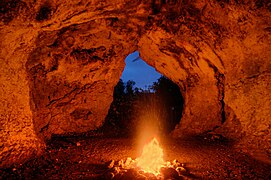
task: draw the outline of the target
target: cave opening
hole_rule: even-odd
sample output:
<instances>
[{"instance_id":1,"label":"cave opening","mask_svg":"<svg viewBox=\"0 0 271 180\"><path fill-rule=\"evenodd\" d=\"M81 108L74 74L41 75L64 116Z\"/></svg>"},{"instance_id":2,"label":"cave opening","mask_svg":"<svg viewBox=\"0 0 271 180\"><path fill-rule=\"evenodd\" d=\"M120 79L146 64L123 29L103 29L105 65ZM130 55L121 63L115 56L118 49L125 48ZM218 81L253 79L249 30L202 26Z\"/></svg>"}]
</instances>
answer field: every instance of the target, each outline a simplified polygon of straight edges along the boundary
<instances>
[{"instance_id":1,"label":"cave opening","mask_svg":"<svg viewBox=\"0 0 271 180\"><path fill-rule=\"evenodd\" d=\"M119 81L114 88L113 101L111 105L103 127L106 132L111 132L115 135L120 136L137 136L143 133L150 132L159 136L168 134L173 131L176 125L179 124L182 114L184 100L178 86L172 81L158 72L152 67L148 65L145 61L140 58L138 50L137 51L127 56L125 60L126 64L125 68Z\"/></svg>"}]
</instances>

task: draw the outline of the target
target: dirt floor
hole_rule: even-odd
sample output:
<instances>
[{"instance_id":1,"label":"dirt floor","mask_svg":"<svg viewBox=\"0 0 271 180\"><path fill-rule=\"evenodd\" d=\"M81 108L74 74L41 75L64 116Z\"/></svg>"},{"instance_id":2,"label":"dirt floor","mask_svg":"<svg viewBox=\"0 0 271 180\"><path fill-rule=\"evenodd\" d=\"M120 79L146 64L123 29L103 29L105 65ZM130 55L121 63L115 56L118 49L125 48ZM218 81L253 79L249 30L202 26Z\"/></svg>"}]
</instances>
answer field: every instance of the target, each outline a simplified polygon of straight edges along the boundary
<instances>
[{"instance_id":1,"label":"dirt floor","mask_svg":"<svg viewBox=\"0 0 271 180\"><path fill-rule=\"evenodd\" d=\"M26 163L9 168L0 170L0 179L107 179L108 165L111 160L120 160L129 157L136 158L137 154L135 140L131 138L123 138L80 136L74 136L72 137L58 137L54 138L48 143L48 147L44 155L38 158L30 160ZM161 140L161 145L164 150L165 160L170 161L176 159L183 164L188 173L179 179L213 179L217 180L222 179L271 179L271 165L263 163L253 159L247 155L234 151L229 142L220 140L214 141L210 139L197 137L188 139L167 139Z\"/></svg>"}]
</instances>

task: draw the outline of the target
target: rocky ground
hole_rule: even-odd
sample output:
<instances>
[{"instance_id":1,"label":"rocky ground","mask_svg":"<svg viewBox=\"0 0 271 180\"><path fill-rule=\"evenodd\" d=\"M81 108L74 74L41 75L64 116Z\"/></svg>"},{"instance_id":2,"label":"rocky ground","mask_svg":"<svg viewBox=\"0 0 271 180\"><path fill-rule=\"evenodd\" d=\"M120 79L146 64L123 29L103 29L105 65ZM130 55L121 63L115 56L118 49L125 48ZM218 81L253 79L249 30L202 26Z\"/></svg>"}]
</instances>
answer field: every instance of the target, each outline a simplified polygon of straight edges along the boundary
<instances>
[{"instance_id":1,"label":"rocky ground","mask_svg":"<svg viewBox=\"0 0 271 180\"><path fill-rule=\"evenodd\" d=\"M120 160L128 157L137 158L136 145L136 141L132 138L117 138L101 136L95 136L85 135L83 136L55 137L49 142L45 154L38 158L29 160L28 162L5 169L0 169L0 179L106 179L109 171L108 166L111 160ZM187 172L181 179L271 179L271 165L263 163L253 159L247 155L235 151L232 147L232 143L215 136L205 136L186 139L171 139L169 138L161 140L161 145L164 150L165 160L170 161L176 159L183 164Z\"/></svg>"}]
</instances>

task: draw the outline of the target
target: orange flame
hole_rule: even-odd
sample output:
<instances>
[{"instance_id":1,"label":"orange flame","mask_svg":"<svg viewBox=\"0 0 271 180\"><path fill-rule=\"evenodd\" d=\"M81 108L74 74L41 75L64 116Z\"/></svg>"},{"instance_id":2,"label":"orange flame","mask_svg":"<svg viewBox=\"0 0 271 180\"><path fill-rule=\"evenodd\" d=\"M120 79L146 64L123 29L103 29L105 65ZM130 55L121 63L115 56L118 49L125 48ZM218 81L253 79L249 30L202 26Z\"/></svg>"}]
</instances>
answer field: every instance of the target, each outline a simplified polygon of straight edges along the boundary
<instances>
[{"instance_id":1,"label":"orange flame","mask_svg":"<svg viewBox=\"0 0 271 180\"><path fill-rule=\"evenodd\" d=\"M146 173L151 173L157 176L158 175L160 174L160 170L163 166L165 163L163 159L163 150L159 145L158 140L155 138L153 138L153 140L144 146L143 151L140 157L137 158L136 161L137 166L141 169Z\"/></svg>"}]
</instances>

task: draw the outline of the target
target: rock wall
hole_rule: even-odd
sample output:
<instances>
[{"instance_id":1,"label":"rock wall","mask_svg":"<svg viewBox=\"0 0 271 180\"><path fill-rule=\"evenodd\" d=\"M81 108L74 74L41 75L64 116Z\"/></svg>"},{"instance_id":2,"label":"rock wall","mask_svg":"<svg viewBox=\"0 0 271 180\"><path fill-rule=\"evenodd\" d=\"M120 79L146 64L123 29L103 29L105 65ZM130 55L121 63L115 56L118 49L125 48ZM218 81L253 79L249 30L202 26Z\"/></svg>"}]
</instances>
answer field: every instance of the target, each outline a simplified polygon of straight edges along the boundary
<instances>
[{"instance_id":1,"label":"rock wall","mask_svg":"<svg viewBox=\"0 0 271 180\"><path fill-rule=\"evenodd\" d=\"M120 0L114 1L71 1L67 0L53 1L42 1L5 0L0 2L2 9L0 15L1 22L0 33L1 40L0 49L1 66L0 77L1 92L0 167L6 167L13 163L18 163L41 152L44 147L44 141L49 140L52 134L62 134L92 130L101 126L111 103L114 85L118 82L125 64L124 59L130 53L136 50L140 50L140 56L149 64L179 85L185 100L183 118L173 133L174 136L193 135L210 131L214 131L236 141L236 146L258 157L270 158L271 137L270 132L270 117L271 89L270 85L271 29L271 4L267 1L246 2L236 1L157 1L135 1Z\"/></svg>"},{"instance_id":2,"label":"rock wall","mask_svg":"<svg viewBox=\"0 0 271 180\"><path fill-rule=\"evenodd\" d=\"M10 28L8 31L2 30L0 35L1 39L0 50L1 48L0 59L0 107L0 167L8 166L14 163L21 162L34 155L40 154L45 144L38 138L34 130L33 119L33 115L30 107L29 84L27 78L27 74L25 70L25 59L27 59L28 54L31 50L34 40L32 36L33 31L31 30Z\"/></svg>"},{"instance_id":3,"label":"rock wall","mask_svg":"<svg viewBox=\"0 0 271 180\"><path fill-rule=\"evenodd\" d=\"M208 2L198 1L191 3L184 1L170 4L163 4L152 26L140 40L140 51L143 58L160 72L175 81L180 87L185 99L185 107L181 121L173 133L174 136L195 135L210 131L221 134L230 139L236 141L236 146L262 160L271 162L270 153L271 141L270 126L271 128L270 108L271 98L270 93L271 87L270 80L271 64L270 59L271 51L270 47L271 7L271 2L263 1L241 3L229 1Z\"/></svg>"},{"instance_id":4,"label":"rock wall","mask_svg":"<svg viewBox=\"0 0 271 180\"><path fill-rule=\"evenodd\" d=\"M1 1L1 12L0 16L1 22L1 70L0 74L1 80L1 101L0 158L1 162L0 167L6 167L14 163L20 163L32 156L36 156L44 149L46 140L50 139L52 134L65 134L73 132L84 132L98 128L102 125L112 100L113 89L120 77L125 65L124 60L128 54L134 52L137 48L138 37L141 33L144 22L136 17L138 11L138 17L144 10L144 6L139 7L137 2L117 1L113 2L91 1L80 2L70 1L44 1L26 2L18 0L14 1ZM134 15L129 19L125 18L129 13Z\"/></svg>"},{"instance_id":5,"label":"rock wall","mask_svg":"<svg viewBox=\"0 0 271 180\"><path fill-rule=\"evenodd\" d=\"M108 26L114 19L91 21L77 25L72 25L61 29L57 31L44 31L39 34L36 43L36 47L31 53L26 64L30 79L30 91L32 99L32 110L34 114L34 127L37 133L47 140L53 134L63 134L71 132L84 132L95 129L101 126L107 114L108 108L112 101L112 93L114 89L114 85L118 82L125 65L124 60L127 55L136 48L129 44L133 43L133 39L129 42L118 38L118 32L113 32ZM124 33L121 37L125 37Z\"/></svg>"}]
</instances>

